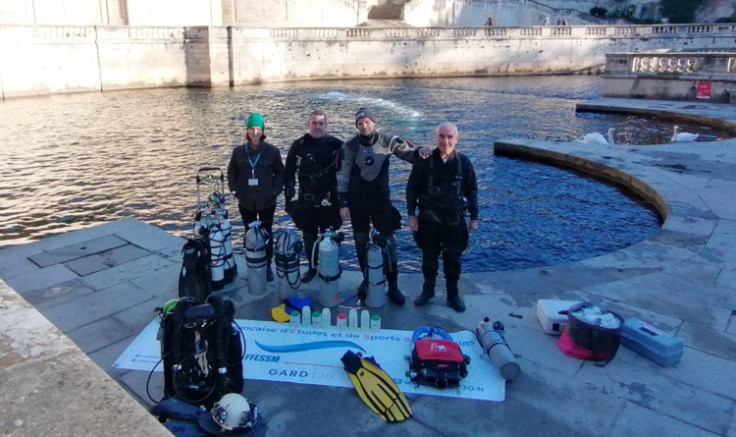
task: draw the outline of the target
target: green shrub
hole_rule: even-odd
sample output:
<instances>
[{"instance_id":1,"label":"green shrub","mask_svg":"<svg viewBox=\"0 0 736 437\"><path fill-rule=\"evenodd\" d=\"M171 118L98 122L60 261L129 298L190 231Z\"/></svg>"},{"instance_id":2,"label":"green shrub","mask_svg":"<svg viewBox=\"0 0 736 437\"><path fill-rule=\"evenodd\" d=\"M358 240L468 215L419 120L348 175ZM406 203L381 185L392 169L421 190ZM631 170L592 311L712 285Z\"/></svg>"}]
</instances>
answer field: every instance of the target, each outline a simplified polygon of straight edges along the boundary
<instances>
[{"instance_id":1,"label":"green shrub","mask_svg":"<svg viewBox=\"0 0 736 437\"><path fill-rule=\"evenodd\" d=\"M660 0L660 9L663 16L668 18L670 23L690 23L694 21L696 11L702 4L704 0Z\"/></svg>"},{"instance_id":2,"label":"green shrub","mask_svg":"<svg viewBox=\"0 0 736 437\"><path fill-rule=\"evenodd\" d=\"M590 9L589 13L594 16L602 18L605 17L605 16L608 11L607 9L602 7L597 6Z\"/></svg>"}]
</instances>

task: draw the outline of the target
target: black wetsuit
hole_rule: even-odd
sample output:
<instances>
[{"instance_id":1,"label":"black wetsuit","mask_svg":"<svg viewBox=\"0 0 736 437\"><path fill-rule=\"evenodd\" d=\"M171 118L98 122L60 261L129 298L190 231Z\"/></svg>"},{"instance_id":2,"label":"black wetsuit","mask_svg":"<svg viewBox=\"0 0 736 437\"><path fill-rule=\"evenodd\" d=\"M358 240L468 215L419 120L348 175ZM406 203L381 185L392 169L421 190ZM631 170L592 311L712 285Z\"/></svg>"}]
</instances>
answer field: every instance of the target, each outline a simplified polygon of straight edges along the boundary
<instances>
[{"instance_id":1,"label":"black wetsuit","mask_svg":"<svg viewBox=\"0 0 736 437\"><path fill-rule=\"evenodd\" d=\"M335 231L341 227L342 221L339 215L339 204L337 200L337 191L336 174L340 166L340 152L343 142L339 139L329 134L317 139L306 133L291 145L286 160L284 179L286 193L293 192L298 179L298 199L287 202L287 210L297 227L303 231L305 250L310 261L310 267L314 268L316 264L312 258L313 248L318 236L318 232L325 232L329 226Z\"/></svg>"},{"instance_id":2,"label":"black wetsuit","mask_svg":"<svg viewBox=\"0 0 736 437\"><path fill-rule=\"evenodd\" d=\"M419 227L416 237L423 254L422 269L426 281L434 281L438 273L439 264L438 257L442 254L445 277L448 283L458 281L461 273L460 257L468 244L468 231L463 211L468 210L471 220L478 220L477 184L475 171L469 159L464 155L455 151L445 163L440 156L439 149L435 149L429 159L416 162L410 174L406 189L407 211L409 215L417 215Z\"/></svg>"}]
</instances>

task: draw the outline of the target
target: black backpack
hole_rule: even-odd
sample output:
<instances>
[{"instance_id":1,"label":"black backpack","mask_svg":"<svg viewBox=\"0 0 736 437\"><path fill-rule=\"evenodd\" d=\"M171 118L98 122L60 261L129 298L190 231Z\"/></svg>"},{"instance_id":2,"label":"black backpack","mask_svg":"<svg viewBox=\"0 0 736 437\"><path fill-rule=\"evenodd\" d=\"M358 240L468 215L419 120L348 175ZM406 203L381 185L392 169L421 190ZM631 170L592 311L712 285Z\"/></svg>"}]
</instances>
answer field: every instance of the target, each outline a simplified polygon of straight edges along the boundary
<instances>
[{"instance_id":1,"label":"black backpack","mask_svg":"<svg viewBox=\"0 0 736 437\"><path fill-rule=\"evenodd\" d=\"M227 301L216 295L210 295L205 303L192 298L181 298L167 302L160 311L161 320L159 336L161 343L161 352L164 368L164 398L174 397L196 405L202 405L208 409L226 393L241 393L244 385L242 360L244 356L245 342L241 331L234 322L234 307L232 301Z\"/></svg>"},{"instance_id":2,"label":"black backpack","mask_svg":"<svg viewBox=\"0 0 736 437\"><path fill-rule=\"evenodd\" d=\"M182 266L179 277L178 292L179 297L191 297L203 302L210 294L212 290L210 263L211 256L209 242L209 238L189 238L182 248Z\"/></svg>"}]
</instances>

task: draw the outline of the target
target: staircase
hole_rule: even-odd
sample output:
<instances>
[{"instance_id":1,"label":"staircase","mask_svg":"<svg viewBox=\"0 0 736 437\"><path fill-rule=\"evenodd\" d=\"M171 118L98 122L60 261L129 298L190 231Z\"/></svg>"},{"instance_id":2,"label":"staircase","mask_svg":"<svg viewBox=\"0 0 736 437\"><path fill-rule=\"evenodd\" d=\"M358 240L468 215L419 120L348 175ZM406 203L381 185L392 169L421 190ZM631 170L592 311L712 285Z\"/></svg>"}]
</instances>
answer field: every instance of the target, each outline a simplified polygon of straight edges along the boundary
<instances>
[{"instance_id":1,"label":"staircase","mask_svg":"<svg viewBox=\"0 0 736 437\"><path fill-rule=\"evenodd\" d=\"M392 21L399 20L403 20L403 5L410 0L395 0L393 1L389 1L383 4L373 6L368 13L368 20L388 20Z\"/></svg>"}]
</instances>

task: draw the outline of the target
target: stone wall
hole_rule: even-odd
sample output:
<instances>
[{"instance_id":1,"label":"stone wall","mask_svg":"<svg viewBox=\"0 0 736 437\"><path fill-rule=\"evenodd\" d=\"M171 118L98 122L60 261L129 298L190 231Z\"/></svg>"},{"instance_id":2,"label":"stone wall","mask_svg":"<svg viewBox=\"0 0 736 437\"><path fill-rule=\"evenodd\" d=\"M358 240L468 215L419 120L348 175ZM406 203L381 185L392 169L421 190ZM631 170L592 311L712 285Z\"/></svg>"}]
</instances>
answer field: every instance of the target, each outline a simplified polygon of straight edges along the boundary
<instances>
[{"instance_id":1,"label":"stone wall","mask_svg":"<svg viewBox=\"0 0 736 437\"><path fill-rule=\"evenodd\" d=\"M204 26L245 25L255 27L280 27L331 26L340 27L355 26L364 21L373 0L163 0L0 0L0 22L4 25L120 25L147 26Z\"/></svg>"},{"instance_id":2,"label":"stone wall","mask_svg":"<svg viewBox=\"0 0 736 437\"><path fill-rule=\"evenodd\" d=\"M618 53L606 55L606 71L603 92L605 97L638 98L669 100L702 101L716 103L736 102L736 51L719 51L710 52L676 51L649 53Z\"/></svg>"},{"instance_id":3,"label":"stone wall","mask_svg":"<svg viewBox=\"0 0 736 437\"><path fill-rule=\"evenodd\" d=\"M603 71L606 54L697 47L714 47L735 50L734 25L668 25L664 26L562 26L435 28L261 28L235 27L132 27L10 26L0 27L0 81L4 98L51 93L173 86L224 86L276 81L357 78L379 78L532 74L593 73Z\"/></svg>"}]
</instances>

